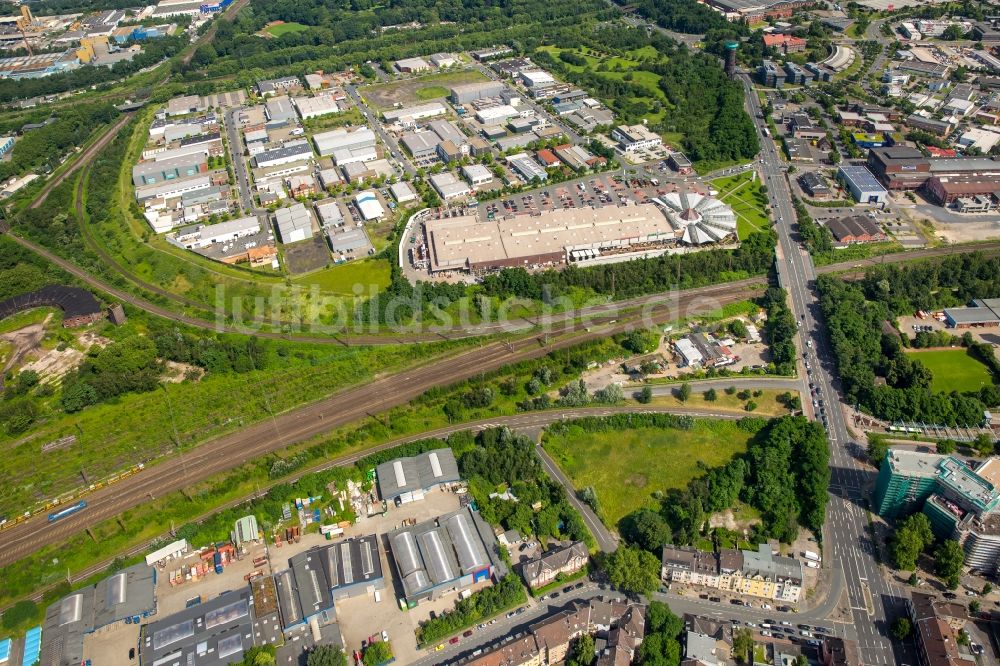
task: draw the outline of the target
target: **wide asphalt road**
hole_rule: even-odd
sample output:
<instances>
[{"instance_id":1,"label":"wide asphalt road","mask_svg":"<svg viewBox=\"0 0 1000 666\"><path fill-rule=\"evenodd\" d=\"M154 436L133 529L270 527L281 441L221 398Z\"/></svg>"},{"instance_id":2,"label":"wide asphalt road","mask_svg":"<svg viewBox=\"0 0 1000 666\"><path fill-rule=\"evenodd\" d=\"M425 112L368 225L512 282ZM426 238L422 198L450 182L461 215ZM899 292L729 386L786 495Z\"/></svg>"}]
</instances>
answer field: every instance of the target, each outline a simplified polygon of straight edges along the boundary
<instances>
[{"instance_id":1,"label":"wide asphalt road","mask_svg":"<svg viewBox=\"0 0 1000 666\"><path fill-rule=\"evenodd\" d=\"M509 618L504 614L497 616L494 623L482 628L474 627L472 637L460 637L458 644L450 644L446 638L437 643L445 646L440 650L435 650L436 645L426 650L426 656L413 662L411 666L433 666L439 664L459 664L474 651L491 649L506 640L528 634L530 625L570 608L573 602L587 602L594 598L625 599L624 594L584 580L581 588L564 592L560 590L558 598L545 601L530 599L523 605L524 611ZM854 640L858 633L853 625L829 621L825 619L835 607L839 594L830 594L824 602L810 610L792 614L718 603L675 594L655 592L642 602L653 600L666 603L674 613L682 617L687 613L721 620L726 619L737 620L748 626L752 623L757 626L768 620L788 622L793 636L799 633L796 625L803 624L825 628L831 635ZM834 580L833 592L842 589L843 581ZM576 582L566 584L575 588Z\"/></svg>"},{"instance_id":2,"label":"wide asphalt road","mask_svg":"<svg viewBox=\"0 0 1000 666\"><path fill-rule=\"evenodd\" d=\"M870 471L860 465L851 452L852 443L835 374L836 368L814 287L817 272L810 256L793 238L792 231L797 225L789 186L786 177L787 168L773 139L765 133L765 122L760 116L759 100L748 77L741 78L750 115L757 127L762 147L761 177L768 186L768 195L778 220L780 282L789 293L793 310L801 325L799 335L805 343L796 347L810 363L807 376L820 407L820 417L828 435L831 467L830 495L824 526L825 562L846 579L846 590L854 623L859 629L858 640L862 663L873 665L913 663L901 644L890 639L888 628L895 618L905 614L906 594L900 587L884 577L869 530L865 487L872 480Z\"/></svg>"}]
</instances>

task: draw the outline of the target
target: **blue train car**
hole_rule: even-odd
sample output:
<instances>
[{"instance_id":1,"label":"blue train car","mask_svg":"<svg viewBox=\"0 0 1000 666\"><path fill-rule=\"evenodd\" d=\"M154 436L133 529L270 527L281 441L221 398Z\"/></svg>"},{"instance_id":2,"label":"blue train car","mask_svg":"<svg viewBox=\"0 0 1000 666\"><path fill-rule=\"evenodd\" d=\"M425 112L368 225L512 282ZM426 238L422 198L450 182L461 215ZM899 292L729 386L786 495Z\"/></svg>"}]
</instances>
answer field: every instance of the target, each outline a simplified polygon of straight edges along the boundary
<instances>
[{"instance_id":1,"label":"blue train car","mask_svg":"<svg viewBox=\"0 0 1000 666\"><path fill-rule=\"evenodd\" d=\"M67 507L59 511L48 514L48 522L54 522L71 515L87 507L87 501L81 501L73 505Z\"/></svg>"}]
</instances>

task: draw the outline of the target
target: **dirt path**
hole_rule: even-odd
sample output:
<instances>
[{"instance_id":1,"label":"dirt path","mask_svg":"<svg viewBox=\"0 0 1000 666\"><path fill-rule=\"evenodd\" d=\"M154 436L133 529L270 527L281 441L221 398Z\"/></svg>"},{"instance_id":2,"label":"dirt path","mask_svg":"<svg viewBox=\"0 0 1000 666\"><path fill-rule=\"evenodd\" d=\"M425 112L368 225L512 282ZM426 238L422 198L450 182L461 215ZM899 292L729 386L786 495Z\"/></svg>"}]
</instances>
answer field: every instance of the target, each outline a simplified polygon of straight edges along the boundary
<instances>
[{"instance_id":1,"label":"dirt path","mask_svg":"<svg viewBox=\"0 0 1000 666\"><path fill-rule=\"evenodd\" d=\"M6 334L0 335L0 340L8 342L12 345L13 349L11 356L7 360L0 374L0 388L3 388L3 376L12 368L19 364L27 354L37 349L45 335L45 325L50 319L52 315L48 315L43 323L29 325Z\"/></svg>"}]
</instances>

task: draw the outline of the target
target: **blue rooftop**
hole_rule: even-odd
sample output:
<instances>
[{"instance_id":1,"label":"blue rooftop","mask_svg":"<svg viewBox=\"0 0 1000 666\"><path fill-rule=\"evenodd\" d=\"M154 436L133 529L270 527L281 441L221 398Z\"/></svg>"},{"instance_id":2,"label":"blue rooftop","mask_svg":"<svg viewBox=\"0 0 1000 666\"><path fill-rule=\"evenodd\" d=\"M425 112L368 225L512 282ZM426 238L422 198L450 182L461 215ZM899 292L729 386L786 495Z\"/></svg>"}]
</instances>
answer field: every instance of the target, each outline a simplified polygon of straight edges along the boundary
<instances>
[{"instance_id":1,"label":"blue rooftop","mask_svg":"<svg viewBox=\"0 0 1000 666\"><path fill-rule=\"evenodd\" d=\"M24 641L24 647L22 661L22 666L33 666L38 660L40 655L41 639L42 630L41 626L37 626L27 631Z\"/></svg>"},{"instance_id":2,"label":"blue rooftop","mask_svg":"<svg viewBox=\"0 0 1000 666\"><path fill-rule=\"evenodd\" d=\"M863 166L848 166L840 166L839 172L843 177L855 185L860 191L885 191L885 189L867 168Z\"/></svg>"}]
</instances>

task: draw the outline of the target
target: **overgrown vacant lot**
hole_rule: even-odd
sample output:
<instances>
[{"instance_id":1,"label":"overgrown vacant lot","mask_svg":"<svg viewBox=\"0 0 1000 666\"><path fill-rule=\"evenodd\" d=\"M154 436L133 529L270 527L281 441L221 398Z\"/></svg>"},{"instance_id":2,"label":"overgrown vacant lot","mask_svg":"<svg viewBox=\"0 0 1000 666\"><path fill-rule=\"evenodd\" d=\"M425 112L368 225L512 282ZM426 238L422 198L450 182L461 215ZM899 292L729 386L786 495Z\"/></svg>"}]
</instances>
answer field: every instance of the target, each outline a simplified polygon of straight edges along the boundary
<instances>
[{"instance_id":1,"label":"overgrown vacant lot","mask_svg":"<svg viewBox=\"0 0 1000 666\"><path fill-rule=\"evenodd\" d=\"M486 77L478 70L461 70L416 77L395 82L361 87L358 91L368 103L382 110L392 109L397 104L408 105L431 99L442 98L449 94L448 87L458 84L485 81Z\"/></svg>"},{"instance_id":2,"label":"overgrown vacant lot","mask_svg":"<svg viewBox=\"0 0 1000 666\"><path fill-rule=\"evenodd\" d=\"M930 370L933 376L932 388L937 391L950 392L954 391L965 392L978 391L981 386L991 384L992 380L988 368L980 362L969 356L965 349L952 349L916 351L910 353Z\"/></svg>"},{"instance_id":3,"label":"overgrown vacant lot","mask_svg":"<svg viewBox=\"0 0 1000 666\"><path fill-rule=\"evenodd\" d=\"M723 465L735 455L746 451L750 435L729 421L697 420L692 430L643 428L621 432L588 433L579 427L572 427L564 434L556 436L547 433L544 444L546 450L570 478L577 489L593 485L598 498L601 518L610 526L615 526L621 518L641 507L657 508L653 493L667 489L685 487L689 481L702 473L699 463L708 468Z\"/></svg>"}]
</instances>

